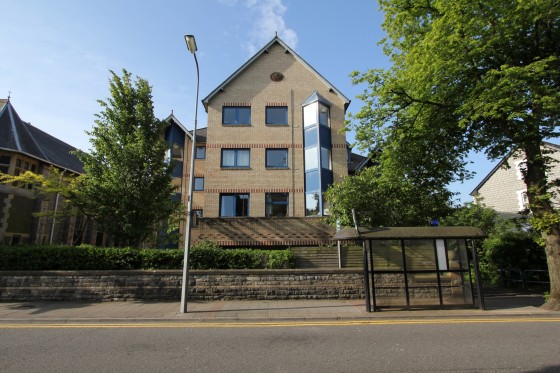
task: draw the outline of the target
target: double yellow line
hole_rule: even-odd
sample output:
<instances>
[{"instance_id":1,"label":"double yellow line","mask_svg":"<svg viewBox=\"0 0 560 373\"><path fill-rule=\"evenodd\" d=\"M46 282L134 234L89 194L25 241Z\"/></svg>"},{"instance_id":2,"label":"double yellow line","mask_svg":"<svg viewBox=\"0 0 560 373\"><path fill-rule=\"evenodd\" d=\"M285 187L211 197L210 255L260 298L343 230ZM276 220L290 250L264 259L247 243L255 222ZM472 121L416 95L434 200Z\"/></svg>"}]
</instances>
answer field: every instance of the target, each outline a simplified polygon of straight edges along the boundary
<instances>
[{"instance_id":1,"label":"double yellow line","mask_svg":"<svg viewBox=\"0 0 560 373\"><path fill-rule=\"evenodd\" d=\"M560 317L517 317L497 318L489 317L487 318L454 318L432 319L400 319L329 321L311 321L245 322L139 322L105 323L102 322L90 323L12 323L0 324L0 329L99 329L122 328L262 328L285 327L310 327L333 326L363 326L370 325L374 326L393 325L420 325L433 324L498 323L560 323Z\"/></svg>"}]
</instances>

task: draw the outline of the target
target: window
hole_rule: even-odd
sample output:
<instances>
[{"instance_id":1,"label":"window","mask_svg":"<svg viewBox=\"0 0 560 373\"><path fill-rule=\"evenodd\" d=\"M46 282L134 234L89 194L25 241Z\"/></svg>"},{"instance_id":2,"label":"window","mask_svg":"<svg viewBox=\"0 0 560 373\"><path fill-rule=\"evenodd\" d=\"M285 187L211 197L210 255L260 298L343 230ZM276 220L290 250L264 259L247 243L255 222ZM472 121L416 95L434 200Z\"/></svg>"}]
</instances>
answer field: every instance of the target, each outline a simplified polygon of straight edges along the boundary
<instances>
[{"instance_id":1,"label":"window","mask_svg":"<svg viewBox=\"0 0 560 373\"><path fill-rule=\"evenodd\" d=\"M331 160L331 150L323 147L321 147L321 167L324 169L330 170L332 169Z\"/></svg>"},{"instance_id":2,"label":"window","mask_svg":"<svg viewBox=\"0 0 560 373\"><path fill-rule=\"evenodd\" d=\"M230 217L249 216L249 194L220 194L220 217Z\"/></svg>"},{"instance_id":3,"label":"window","mask_svg":"<svg viewBox=\"0 0 560 373\"><path fill-rule=\"evenodd\" d=\"M222 149L221 167L226 168L249 168L250 164L250 149Z\"/></svg>"},{"instance_id":4,"label":"window","mask_svg":"<svg viewBox=\"0 0 560 373\"><path fill-rule=\"evenodd\" d=\"M526 190L521 190L516 192L517 196L519 211L523 211L524 210L529 209L529 202Z\"/></svg>"},{"instance_id":5,"label":"window","mask_svg":"<svg viewBox=\"0 0 560 373\"><path fill-rule=\"evenodd\" d=\"M251 107L223 107L223 119L222 123L228 125L251 125Z\"/></svg>"},{"instance_id":6,"label":"window","mask_svg":"<svg viewBox=\"0 0 560 373\"><path fill-rule=\"evenodd\" d=\"M266 168L288 168L288 149L266 149Z\"/></svg>"},{"instance_id":7,"label":"window","mask_svg":"<svg viewBox=\"0 0 560 373\"><path fill-rule=\"evenodd\" d=\"M266 193L265 197L266 209L266 217L281 217L288 216L289 194L287 193Z\"/></svg>"},{"instance_id":8,"label":"window","mask_svg":"<svg viewBox=\"0 0 560 373\"><path fill-rule=\"evenodd\" d=\"M8 174L9 167L11 159L11 157L6 155L2 155L1 157L0 155L0 172L7 174Z\"/></svg>"},{"instance_id":9,"label":"window","mask_svg":"<svg viewBox=\"0 0 560 373\"><path fill-rule=\"evenodd\" d=\"M319 168L318 167L318 160L317 147L313 147L311 148L305 149L305 169L306 171Z\"/></svg>"},{"instance_id":10,"label":"window","mask_svg":"<svg viewBox=\"0 0 560 373\"><path fill-rule=\"evenodd\" d=\"M204 189L204 177L195 177L194 180L194 191L203 191Z\"/></svg>"},{"instance_id":11,"label":"window","mask_svg":"<svg viewBox=\"0 0 560 373\"><path fill-rule=\"evenodd\" d=\"M282 107L266 107L266 117L265 121L267 125L288 125L288 108L284 106Z\"/></svg>"},{"instance_id":12,"label":"window","mask_svg":"<svg viewBox=\"0 0 560 373\"><path fill-rule=\"evenodd\" d=\"M320 104L319 107L319 121L320 125L329 126L330 126L329 115L329 109L327 106Z\"/></svg>"},{"instance_id":13,"label":"window","mask_svg":"<svg viewBox=\"0 0 560 373\"><path fill-rule=\"evenodd\" d=\"M520 161L516 161L515 164L516 176L517 180L524 180L524 175L526 172L527 168L527 164L526 160L522 160Z\"/></svg>"},{"instance_id":14,"label":"window","mask_svg":"<svg viewBox=\"0 0 560 373\"><path fill-rule=\"evenodd\" d=\"M204 146L196 146L195 155L195 159L205 159L205 155L206 147Z\"/></svg>"},{"instance_id":15,"label":"window","mask_svg":"<svg viewBox=\"0 0 560 373\"><path fill-rule=\"evenodd\" d=\"M310 194L306 194L306 216L315 216L320 215L319 202L319 193L308 193Z\"/></svg>"}]
</instances>

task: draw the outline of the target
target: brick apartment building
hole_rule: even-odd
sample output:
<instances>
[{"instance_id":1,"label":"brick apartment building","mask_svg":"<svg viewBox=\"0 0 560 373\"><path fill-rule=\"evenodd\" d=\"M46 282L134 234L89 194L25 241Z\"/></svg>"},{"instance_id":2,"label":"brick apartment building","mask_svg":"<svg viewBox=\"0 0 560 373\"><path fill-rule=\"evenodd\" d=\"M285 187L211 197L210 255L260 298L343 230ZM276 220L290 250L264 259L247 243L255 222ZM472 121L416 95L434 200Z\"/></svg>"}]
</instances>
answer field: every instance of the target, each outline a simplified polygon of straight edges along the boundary
<instances>
[{"instance_id":1,"label":"brick apartment building","mask_svg":"<svg viewBox=\"0 0 560 373\"><path fill-rule=\"evenodd\" d=\"M193 209L199 217L192 239L212 239L226 246L252 245L259 246L324 243L330 241L334 230L322 223L320 218L328 213L328 206L322 196L328 187L367 163L367 158L350 153L343 130L346 109L351 101L278 37L273 39L202 100L209 119L207 127L197 131L195 162ZM166 134L176 166L174 182L180 192L177 196L185 205L188 188L192 131L188 131L172 114L167 120L170 124Z\"/></svg>"}]
</instances>

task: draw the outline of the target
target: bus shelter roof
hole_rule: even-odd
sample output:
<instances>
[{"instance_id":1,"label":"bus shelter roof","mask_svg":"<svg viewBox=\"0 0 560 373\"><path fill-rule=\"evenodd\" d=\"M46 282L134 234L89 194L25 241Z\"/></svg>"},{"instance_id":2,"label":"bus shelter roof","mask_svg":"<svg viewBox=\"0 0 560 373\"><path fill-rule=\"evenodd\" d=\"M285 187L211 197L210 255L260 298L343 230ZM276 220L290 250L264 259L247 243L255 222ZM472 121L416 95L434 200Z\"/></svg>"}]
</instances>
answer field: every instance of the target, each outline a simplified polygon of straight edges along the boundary
<instances>
[{"instance_id":1,"label":"bus shelter roof","mask_svg":"<svg viewBox=\"0 0 560 373\"><path fill-rule=\"evenodd\" d=\"M451 239L456 238L481 239L487 236L481 229L475 227L467 226L437 227L387 227L375 228L359 227L357 231L355 228L344 228L337 232L333 238L335 240L358 240L362 239L375 240L406 239Z\"/></svg>"}]
</instances>

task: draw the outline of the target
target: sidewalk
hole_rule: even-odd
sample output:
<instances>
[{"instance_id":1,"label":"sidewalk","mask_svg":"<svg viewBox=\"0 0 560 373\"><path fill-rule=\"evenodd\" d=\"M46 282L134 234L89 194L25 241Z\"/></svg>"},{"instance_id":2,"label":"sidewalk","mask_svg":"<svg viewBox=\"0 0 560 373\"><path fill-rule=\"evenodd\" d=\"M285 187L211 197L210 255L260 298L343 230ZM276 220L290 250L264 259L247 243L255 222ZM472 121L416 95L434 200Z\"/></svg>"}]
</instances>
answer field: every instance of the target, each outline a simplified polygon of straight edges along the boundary
<instances>
[{"instance_id":1,"label":"sidewalk","mask_svg":"<svg viewBox=\"0 0 560 373\"><path fill-rule=\"evenodd\" d=\"M544 302L540 294L520 293L502 293L485 296L487 310L472 309L418 310L411 311L387 310L370 313L366 312L364 300L319 300L245 301L241 300L204 302L194 301L188 303L188 312L184 314L179 312L180 302L101 302L97 303L79 302L0 302L0 323L38 323L45 322L68 323L95 322L236 322L304 321L364 320L442 318L475 318L529 316L550 317L560 317L560 312L551 312L537 308Z\"/></svg>"}]
</instances>

